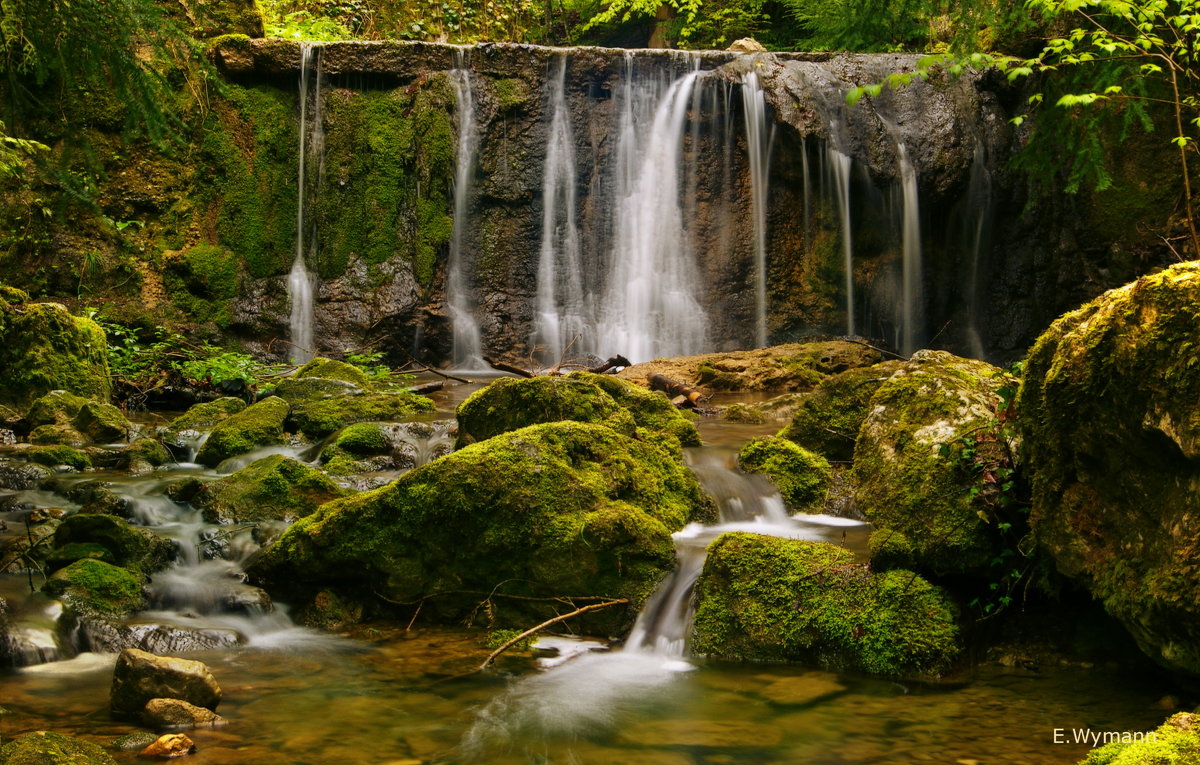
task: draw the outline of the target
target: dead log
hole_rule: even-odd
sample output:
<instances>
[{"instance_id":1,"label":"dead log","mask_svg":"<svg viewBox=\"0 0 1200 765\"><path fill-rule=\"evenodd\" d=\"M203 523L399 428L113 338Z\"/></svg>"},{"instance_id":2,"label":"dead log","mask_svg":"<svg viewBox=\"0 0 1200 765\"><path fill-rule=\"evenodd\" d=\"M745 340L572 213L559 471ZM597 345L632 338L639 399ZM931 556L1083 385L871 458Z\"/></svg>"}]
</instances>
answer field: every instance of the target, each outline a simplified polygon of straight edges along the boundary
<instances>
[{"instance_id":1,"label":"dead log","mask_svg":"<svg viewBox=\"0 0 1200 765\"><path fill-rule=\"evenodd\" d=\"M651 390L663 391L671 399L681 395L685 399L681 405L689 408L698 409L700 400L705 396L702 392L659 374L652 374L647 379Z\"/></svg>"},{"instance_id":2,"label":"dead log","mask_svg":"<svg viewBox=\"0 0 1200 765\"><path fill-rule=\"evenodd\" d=\"M498 656L514 645L554 624L582 614L620 604L628 604L628 599L613 599L604 602L588 605L566 614L559 615L523 632L509 640L492 652L478 668L476 672L484 670L489 667Z\"/></svg>"},{"instance_id":3,"label":"dead log","mask_svg":"<svg viewBox=\"0 0 1200 765\"><path fill-rule=\"evenodd\" d=\"M494 369L527 378L531 378L537 376L534 372L502 362L493 360L484 356L484 361L490 365Z\"/></svg>"},{"instance_id":4,"label":"dead log","mask_svg":"<svg viewBox=\"0 0 1200 765\"><path fill-rule=\"evenodd\" d=\"M618 368L631 366L631 361L620 355L611 357L600 365L587 369L588 372L599 374L607 373L611 370Z\"/></svg>"},{"instance_id":5,"label":"dead log","mask_svg":"<svg viewBox=\"0 0 1200 765\"><path fill-rule=\"evenodd\" d=\"M411 387L407 390L410 393L421 395L442 390L445 385L444 381L438 380L440 381L433 381Z\"/></svg>"}]
</instances>

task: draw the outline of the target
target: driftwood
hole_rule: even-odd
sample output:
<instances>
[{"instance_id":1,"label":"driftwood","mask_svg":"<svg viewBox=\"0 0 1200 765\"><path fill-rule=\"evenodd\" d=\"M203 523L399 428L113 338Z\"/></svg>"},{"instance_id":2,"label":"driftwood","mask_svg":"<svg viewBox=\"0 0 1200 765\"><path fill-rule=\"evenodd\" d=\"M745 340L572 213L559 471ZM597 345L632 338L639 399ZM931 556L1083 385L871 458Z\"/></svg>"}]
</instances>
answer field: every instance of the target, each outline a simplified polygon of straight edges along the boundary
<instances>
[{"instance_id":1,"label":"driftwood","mask_svg":"<svg viewBox=\"0 0 1200 765\"><path fill-rule=\"evenodd\" d=\"M490 666L497 657L509 648L528 637L541 631L554 624L582 614L620 604L628 604L628 599L613 599L604 602L588 605L566 614L559 615L521 633L508 641L492 652L475 671L481 671Z\"/></svg>"},{"instance_id":2,"label":"driftwood","mask_svg":"<svg viewBox=\"0 0 1200 765\"><path fill-rule=\"evenodd\" d=\"M679 396L683 396L685 401L680 405L695 409L699 408L699 402L705 396L702 392L659 374L652 374L647 379L651 390L663 391L670 399Z\"/></svg>"},{"instance_id":3,"label":"driftwood","mask_svg":"<svg viewBox=\"0 0 1200 765\"><path fill-rule=\"evenodd\" d=\"M425 394L442 390L445 385L444 381L438 380L440 381L433 381L408 388L408 393L419 394Z\"/></svg>"},{"instance_id":4,"label":"driftwood","mask_svg":"<svg viewBox=\"0 0 1200 765\"><path fill-rule=\"evenodd\" d=\"M484 357L484 361L496 370L506 372L527 378L531 378L537 376L534 372L499 361Z\"/></svg>"},{"instance_id":5,"label":"driftwood","mask_svg":"<svg viewBox=\"0 0 1200 765\"><path fill-rule=\"evenodd\" d=\"M466 378L460 377L440 371L422 362L410 353L409 356L410 362L423 367L418 370L400 370L403 371L409 371L416 373L429 372L443 378L466 384L474 382Z\"/></svg>"}]
</instances>

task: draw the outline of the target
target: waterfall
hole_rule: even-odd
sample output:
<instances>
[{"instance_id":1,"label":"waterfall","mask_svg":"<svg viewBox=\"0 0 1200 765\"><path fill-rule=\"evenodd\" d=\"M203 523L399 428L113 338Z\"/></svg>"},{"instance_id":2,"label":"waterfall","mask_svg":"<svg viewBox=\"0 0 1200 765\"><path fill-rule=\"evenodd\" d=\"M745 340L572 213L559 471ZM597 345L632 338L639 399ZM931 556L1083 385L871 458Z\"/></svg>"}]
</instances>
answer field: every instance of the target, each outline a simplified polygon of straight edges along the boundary
<instances>
[{"instance_id":1,"label":"waterfall","mask_svg":"<svg viewBox=\"0 0 1200 765\"><path fill-rule=\"evenodd\" d=\"M537 320L532 344L543 346L548 356L555 360L577 335L581 338L571 349L576 354L591 352L596 344L594 321L588 295L584 293L580 238L576 218L577 199L574 139L565 94L567 55L558 55L556 73L550 78L549 109L552 116L549 128L542 186L543 207L537 291L535 301Z\"/></svg>"},{"instance_id":2,"label":"waterfall","mask_svg":"<svg viewBox=\"0 0 1200 765\"><path fill-rule=\"evenodd\" d=\"M296 245L295 259L286 284L290 306L289 330L292 347L290 355L292 363L303 364L314 356L314 304L315 278L308 270L306 263L306 251L311 243L315 243L315 233L307 235L305 215L309 193L307 170L308 159L310 154L323 163L324 147L323 109L320 88L320 57L312 43L301 44L300 105ZM308 108L310 83L313 87L313 114L310 122Z\"/></svg>"},{"instance_id":3,"label":"waterfall","mask_svg":"<svg viewBox=\"0 0 1200 765\"><path fill-rule=\"evenodd\" d=\"M918 181L916 170L902 141L897 143L903 204L902 223L902 291L899 347L904 355L910 355L917 350L922 340L922 252L920 231Z\"/></svg>"},{"instance_id":4,"label":"waterfall","mask_svg":"<svg viewBox=\"0 0 1200 765\"><path fill-rule=\"evenodd\" d=\"M751 183L751 201L753 225L755 292L755 342L760 347L766 347L768 340L767 322L766 255L767 199L770 152L764 94L758 82L757 72L751 71L743 75L744 110Z\"/></svg>"},{"instance_id":5,"label":"waterfall","mask_svg":"<svg viewBox=\"0 0 1200 765\"><path fill-rule=\"evenodd\" d=\"M966 302L966 329L968 346L973 357L981 359L985 358L985 348L979 332L979 305L981 301L983 261L990 246L993 213L992 180L986 164L986 152L982 142L977 142L970 171L966 211L965 250L970 256L966 282L963 286Z\"/></svg>"},{"instance_id":6,"label":"waterfall","mask_svg":"<svg viewBox=\"0 0 1200 765\"><path fill-rule=\"evenodd\" d=\"M478 155L479 137L475 114L473 86L467 53L468 49L455 48L455 67L450 76L457 103L458 129L454 185L453 218L446 282L446 296L452 323L453 347L453 366L459 369L488 369L482 357L481 332L474 313L474 305L468 285L465 236L469 221L469 209L474 169Z\"/></svg>"},{"instance_id":7,"label":"waterfall","mask_svg":"<svg viewBox=\"0 0 1200 765\"><path fill-rule=\"evenodd\" d=\"M636 363L658 357L692 354L704 349L707 332L707 318L697 298L696 265L683 221L680 170L684 133L692 91L701 75L697 69L669 83L664 94L657 79L636 79L631 57L627 57L616 154L616 208L608 278L600 312L599 338L605 343L603 353L622 353ZM648 112L653 113L650 120L640 119Z\"/></svg>"},{"instance_id":8,"label":"waterfall","mask_svg":"<svg viewBox=\"0 0 1200 765\"><path fill-rule=\"evenodd\" d=\"M846 334L852 336L856 334L855 313L853 240L852 235L851 200L851 179L852 161L851 157L835 149L831 143L827 148L828 162L834 176L834 187L842 232L841 236L843 253L844 287L846 298Z\"/></svg>"}]
</instances>

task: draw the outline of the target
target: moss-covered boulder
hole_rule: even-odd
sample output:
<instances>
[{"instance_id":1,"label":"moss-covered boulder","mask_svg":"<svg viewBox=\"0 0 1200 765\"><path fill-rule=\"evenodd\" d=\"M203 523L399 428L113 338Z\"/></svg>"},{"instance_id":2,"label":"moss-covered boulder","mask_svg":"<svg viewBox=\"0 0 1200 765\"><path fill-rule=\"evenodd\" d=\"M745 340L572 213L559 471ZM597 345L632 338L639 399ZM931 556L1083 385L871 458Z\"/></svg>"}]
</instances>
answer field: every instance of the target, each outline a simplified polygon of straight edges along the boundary
<instances>
[{"instance_id":1,"label":"moss-covered boulder","mask_svg":"<svg viewBox=\"0 0 1200 765\"><path fill-rule=\"evenodd\" d=\"M360 368L346 363L318 356L299 368L292 376L295 379L315 378L348 382L360 388L371 388L370 378Z\"/></svg>"},{"instance_id":2,"label":"moss-covered boulder","mask_svg":"<svg viewBox=\"0 0 1200 765\"><path fill-rule=\"evenodd\" d=\"M238 398L230 397L223 397L210 402L199 403L194 405L181 415L170 422L167 426L166 430L177 433L187 430L208 430L228 418L243 411L247 408L246 402Z\"/></svg>"},{"instance_id":3,"label":"moss-covered boulder","mask_svg":"<svg viewBox=\"0 0 1200 765\"><path fill-rule=\"evenodd\" d=\"M175 557L175 547L173 543L150 529L134 526L113 514L75 514L65 519L55 532L55 546L61 547L76 543L94 543L102 546L111 552L114 564L148 574L164 569Z\"/></svg>"},{"instance_id":4,"label":"moss-covered boulder","mask_svg":"<svg viewBox=\"0 0 1200 765\"><path fill-rule=\"evenodd\" d=\"M130 616L144 608L147 602L143 590L145 579L140 574L96 559L85 558L77 561L53 574L45 583L42 591L61 600L81 619L117 619Z\"/></svg>"},{"instance_id":5,"label":"moss-covered boulder","mask_svg":"<svg viewBox=\"0 0 1200 765\"><path fill-rule=\"evenodd\" d=\"M289 403L277 397L270 397L222 420L216 425L196 456L196 462L213 467L228 458L247 453L257 448L284 443L284 423L290 411Z\"/></svg>"},{"instance_id":6,"label":"moss-covered boulder","mask_svg":"<svg viewBox=\"0 0 1200 765\"><path fill-rule=\"evenodd\" d=\"M25 418L31 430L30 442L42 444L60 444L80 446L86 443L110 443L127 439L132 427L120 409L108 403L90 400L63 390L56 390L42 396L31 404Z\"/></svg>"},{"instance_id":7,"label":"moss-covered boulder","mask_svg":"<svg viewBox=\"0 0 1200 765\"><path fill-rule=\"evenodd\" d=\"M117 465L121 469L137 474L146 472L152 469L172 462L172 456L165 446L159 441L149 438L140 438L121 450Z\"/></svg>"},{"instance_id":8,"label":"moss-covered boulder","mask_svg":"<svg viewBox=\"0 0 1200 765\"><path fill-rule=\"evenodd\" d=\"M315 439L323 438L352 423L380 421L384 422L397 420L434 411L433 401L425 397L405 392L389 393L368 393L360 395L347 395L298 403L292 409L289 424L298 432Z\"/></svg>"},{"instance_id":9,"label":"moss-covered boulder","mask_svg":"<svg viewBox=\"0 0 1200 765\"><path fill-rule=\"evenodd\" d=\"M597 611L586 627L604 634L628 626L641 603L675 563L671 533L691 521L712 518L713 507L675 450L663 446L660 439L637 440L598 424L563 422L528 427L479 442L419 468L381 489L331 502L295 524L251 566L251 576L294 603L304 603L320 590L377 594L393 601L412 602L430 594L475 591L542 597L566 594L629 598L628 606ZM496 624L516 626L551 612L535 601L494 598ZM445 619L460 619L479 604L479 596L451 594L428 601L422 614Z\"/></svg>"},{"instance_id":10,"label":"moss-covered boulder","mask_svg":"<svg viewBox=\"0 0 1200 765\"><path fill-rule=\"evenodd\" d=\"M211 523L241 523L274 520L292 521L311 514L320 505L346 494L322 472L290 458L280 455L272 455L257 461L225 478L207 485L194 501L203 508L204 518Z\"/></svg>"},{"instance_id":11,"label":"moss-covered boulder","mask_svg":"<svg viewBox=\"0 0 1200 765\"><path fill-rule=\"evenodd\" d=\"M62 305L50 303L34 303L14 304L0 300L0 368L5 372L0 378L0 402L22 408L49 391L62 390L104 401L109 399L111 392L105 333L92 319L74 316Z\"/></svg>"},{"instance_id":12,"label":"moss-covered boulder","mask_svg":"<svg viewBox=\"0 0 1200 765\"><path fill-rule=\"evenodd\" d=\"M89 443L89 439L70 425L42 425L33 429L29 435L28 439L31 444L42 446L57 445L79 448L85 447Z\"/></svg>"},{"instance_id":13,"label":"moss-covered boulder","mask_svg":"<svg viewBox=\"0 0 1200 765\"><path fill-rule=\"evenodd\" d=\"M293 404L339 396L362 394L363 388L349 381L321 378L307 377L305 378L288 378L280 381L271 393Z\"/></svg>"},{"instance_id":14,"label":"moss-covered boulder","mask_svg":"<svg viewBox=\"0 0 1200 765\"><path fill-rule=\"evenodd\" d=\"M49 392L33 401L26 413L25 418L31 428L35 429L39 427L51 425L71 425L76 417L89 400L82 396L76 395L65 390L55 390Z\"/></svg>"},{"instance_id":15,"label":"moss-covered boulder","mask_svg":"<svg viewBox=\"0 0 1200 765\"><path fill-rule=\"evenodd\" d=\"M777 487L790 512L809 513L818 513L823 510L831 479L831 469L827 460L820 455L807 450L790 441L776 437L761 437L753 439L742 448L738 456L738 466L744 471L750 473L761 473L767 475Z\"/></svg>"},{"instance_id":16,"label":"moss-covered boulder","mask_svg":"<svg viewBox=\"0 0 1200 765\"><path fill-rule=\"evenodd\" d=\"M1057 321L1037 340L1028 358L1018 403L1026 463L1032 472L1033 496L1032 525L1039 544L1051 556L1060 572L1085 586L1128 629L1148 656L1174 670L1200 676L1200 493L1200 269L1200 263L1184 263L1111 291Z\"/></svg>"},{"instance_id":17,"label":"moss-covered boulder","mask_svg":"<svg viewBox=\"0 0 1200 765\"><path fill-rule=\"evenodd\" d=\"M93 443L111 443L127 440L132 427L120 409L109 403L89 401L78 412L72 422L75 428L82 433Z\"/></svg>"},{"instance_id":18,"label":"moss-covered boulder","mask_svg":"<svg viewBox=\"0 0 1200 765\"><path fill-rule=\"evenodd\" d=\"M534 424L561 421L571 421L603 424L625 435L633 435L638 427L674 435L686 446L700 445L694 422L674 407L664 395L646 390L614 376L583 373L574 373L567 376L541 376L530 378L502 378L476 392L460 405L457 411L459 426L458 442L461 446Z\"/></svg>"},{"instance_id":19,"label":"moss-covered boulder","mask_svg":"<svg viewBox=\"0 0 1200 765\"><path fill-rule=\"evenodd\" d=\"M872 531L868 539L869 560L873 571L884 571L894 569L908 569L914 567L915 561L913 546L906 536L897 531L890 529L877 529Z\"/></svg>"},{"instance_id":20,"label":"moss-covered boulder","mask_svg":"<svg viewBox=\"0 0 1200 765\"><path fill-rule=\"evenodd\" d=\"M116 761L100 746L84 740L52 732L40 731L27 734L5 744L0 750L0 763L7 765L116 765Z\"/></svg>"},{"instance_id":21,"label":"moss-covered boulder","mask_svg":"<svg viewBox=\"0 0 1200 765\"><path fill-rule=\"evenodd\" d=\"M781 437L790 440L831 460L847 462L851 460L859 430L869 411L870 401L877 389L893 374L904 366L903 362L889 361L867 367L855 368L823 379L814 389L803 397L793 414L791 423L777 434Z\"/></svg>"},{"instance_id":22,"label":"moss-covered boulder","mask_svg":"<svg viewBox=\"0 0 1200 765\"><path fill-rule=\"evenodd\" d=\"M910 539L920 569L945 574L984 570L995 553L1003 525L1017 520L1002 514L991 500L992 483L983 491L988 476L995 477L1010 469L1009 445L997 419L1004 405L997 391L1012 383L1000 370L984 362L960 358L942 351L921 351L879 386L869 403L869 413L860 429L854 453L855 497L859 508L876 527L897 530Z\"/></svg>"},{"instance_id":23,"label":"moss-covered boulder","mask_svg":"<svg viewBox=\"0 0 1200 765\"><path fill-rule=\"evenodd\" d=\"M899 570L877 574L855 561L852 553L835 545L737 532L721 535L712 544L696 589L697 610L693 630L693 651L715 657L755 661L798 661L886 676L940 675L950 668L959 650L953 607L938 589L913 573Z\"/></svg>"},{"instance_id":24,"label":"moss-covered boulder","mask_svg":"<svg viewBox=\"0 0 1200 765\"><path fill-rule=\"evenodd\" d=\"M1188 713L1178 713L1169 718L1162 726L1151 732L1105 732L1100 740L1104 745L1090 752L1079 765L1193 765L1200 762L1200 715Z\"/></svg>"},{"instance_id":25,"label":"moss-covered boulder","mask_svg":"<svg viewBox=\"0 0 1200 765\"><path fill-rule=\"evenodd\" d=\"M65 445L47 446L34 446L18 453L22 457L38 464L53 467L65 466L80 471L88 469L92 467L91 459L83 452L75 448Z\"/></svg>"}]
</instances>

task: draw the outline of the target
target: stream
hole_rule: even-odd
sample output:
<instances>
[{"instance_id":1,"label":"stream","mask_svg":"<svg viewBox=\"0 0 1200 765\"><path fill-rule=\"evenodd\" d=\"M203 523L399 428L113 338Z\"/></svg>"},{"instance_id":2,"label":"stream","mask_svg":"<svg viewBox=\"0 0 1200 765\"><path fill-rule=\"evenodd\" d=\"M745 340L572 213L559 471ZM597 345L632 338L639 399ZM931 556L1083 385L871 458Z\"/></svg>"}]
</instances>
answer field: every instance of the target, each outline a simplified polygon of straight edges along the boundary
<instances>
[{"instance_id":1,"label":"stream","mask_svg":"<svg viewBox=\"0 0 1200 765\"><path fill-rule=\"evenodd\" d=\"M868 528L859 522L826 516L789 518L778 495L766 480L735 471L736 449L750 437L775 431L778 423L753 426L706 420L700 425L705 447L688 450L688 463L721 508L718 526L690 526L675 534L681 565L648 602L624 647L560 636L543 638L535 655L505 654L493 672L448 680L476 666L485 652L482 631L373 623L339 636L295 626L283 605L262 602L256 589L242 583L240 563L258 547L249 532L206 524L197 512L164 496L166 484L183 474L205 479L241 466L245 459L216 471L185 463L139 476L90 472L68 480L105 480L130 502L135 520L183 543L177 563L152 577L151 608L126 626L161 630L167 641L181 637L205 649L186 653L209 664L225 693L219 712L229 721L227 727L189 732L199 748L190 763L407 763L594 763L608 765L698 765L702 763L1075 763L1088 752L1085 744L1052 744L1054 728L1145 731L1162 722L1161 684L1148 674L1117 667L1044 666L1037 670L981 665L969 676L942 683L897 682L781 664L736 665L691 658L684 649L691 587L702 565L704 546L721 532L734 529L831 542L864 553ZM0 674L0 740L47 728L102 743L138 728L108 719L108 694L115 655L85 652L63 661L51 638L56 606L41 595L29 597L26 575L2 575L0 589L25 629L31 666ZM440 418L451 419L456 404L479 386L454 386L436 396ZM26 491L18 498L25 507L68 507L60 495ZM0 514L13 533L25 509ZM120 763L139 762L133 752L113 754ZM426 447L417 461L429 460L438 450ZM292 448L288 454L305 460L307 452Z\"/></svg>"}]
</instances>

